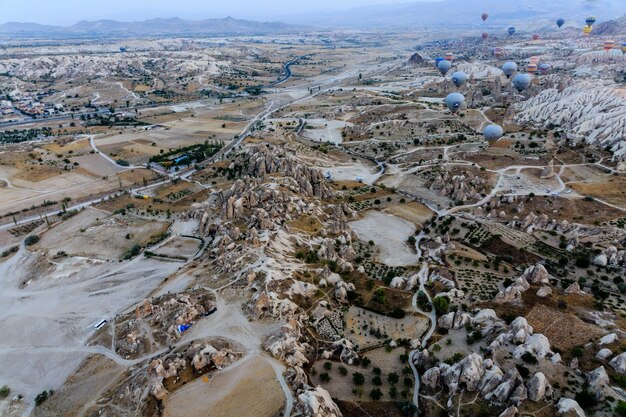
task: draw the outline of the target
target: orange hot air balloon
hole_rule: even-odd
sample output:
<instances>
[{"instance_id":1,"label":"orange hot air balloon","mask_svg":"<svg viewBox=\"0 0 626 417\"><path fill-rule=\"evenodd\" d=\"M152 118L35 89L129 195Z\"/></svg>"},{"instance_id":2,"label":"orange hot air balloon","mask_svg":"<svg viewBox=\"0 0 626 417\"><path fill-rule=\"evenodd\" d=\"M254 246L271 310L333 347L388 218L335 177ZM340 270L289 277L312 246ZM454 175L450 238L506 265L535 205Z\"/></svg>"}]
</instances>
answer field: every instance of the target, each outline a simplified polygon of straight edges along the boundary
<instances>
[{"instance_id":1,"label":"orange hot air balloon","mask_svg":"<svg viewBox=\"0 0 626 417\"><path fill-rule=\"evenodd\" d=\"M606 40L604 43L603 47L606 52L608 52L612 50L616 46L616 42L613 40Z\"/></svg>"},{"instance_id":2,"label":"orange hot air balloon","mask_svg":"<svg viewBox=\"0 0 626 417\"><path fill-rule=\"evenodd\" d=\"M532 37L533 41L534 39L535 41L540 39L540 35L538 34L533 34Z\"/></svg>"},{"instance_id":3,"label":"orange hot air balloon","mask_svg":"<svg viewBox=\"0 0 626 417\"><path fill-rule=\"evenodd\" d=\"M488 33L484 32L483 32L481 36L482 36L483 41L486 41L488 39L489 35Z\"/></svg>"},{"instance_id":4,"label":"orange hot air balloon","mask_svg":"<svg viewBox=\"0 0 626 417\"><path fill-rule=\"evenodd\" d=\"M583 35L585 36L589 36L592 30L592 27L590 26L587 26L583 27Z\"/></svg>"},{"instance_id":5,"label":"orange hot air balloon","mask_svg":"<svg viewBox=\"0 0 626 417\"><path fill-rule=\"evenodd\" d=\"M454 57L453 53L449 52L444 55L444 59L451 62L452 60L453 62Z\"/></svg>"},{"instance_id":6,"label":"orange hot air balloon","mask_svg":"<svg viewBox=\"0 0 626 417\"><path fill-rule=\"evenodd\" d=\"M487 20L488 16L489 16L488 13L482 13L481 16L481 18L483 22Z\"/></svg>"},{"instance_id":7,"label":"orange hot air balloon","mask_svg":"<svg viewBox=\"0 0 626 417\"><path fill-rule=\"evenodd\" d=\"M533 74L537 71L538 67L537 64L531 63L529 63L526 67L526 69L528 73Z\"/></svg>"}]
</instances>

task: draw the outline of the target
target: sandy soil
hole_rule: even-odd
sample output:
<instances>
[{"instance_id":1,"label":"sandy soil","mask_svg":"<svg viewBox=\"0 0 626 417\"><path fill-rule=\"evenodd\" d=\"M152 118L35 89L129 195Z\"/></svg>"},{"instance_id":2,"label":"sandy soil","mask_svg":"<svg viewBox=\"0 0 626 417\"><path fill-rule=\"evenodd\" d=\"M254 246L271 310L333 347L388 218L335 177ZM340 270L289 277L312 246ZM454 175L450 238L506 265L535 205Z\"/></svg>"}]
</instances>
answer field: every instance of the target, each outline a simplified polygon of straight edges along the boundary
<instances>
[{"instance_id":1,"label":"sandy soil","mask_svg":"<svg viewBox=\"0 0 626 417\"><path fill-rule=\"evenodd\" d=\"M259 354L254 354L215 374L206 383L200 378L178 390L167 398L164 402L164 417L247 417L251 416L260 417L271 417L279 415L284 402L284 396L273 369L268 360Z\"/></svg>"},{"instance_id":2,"label":"sandy soil","mask_svg":"<svg viewBox=\"0 0 626 417\"><path fill-rule=\"evenodd\" d=\"M341 129L347 126L351 126L353 124L337 120L317 119L306 119L305 122L307 126L311 126L313 128L305 128L302 132L303 136L315 141L338 143L342 143L342 138Z\"/></svg>"},{"instance_id":3,"label":"sandy soil","mask_svg":"<svg viewBox=\"0 0 626 417\"><path fill-rule=\"evenodd\" d=\"M109 217L109 213L92 208L87 208L77 215L51 229L42 236L39 247L56 252L63 251L70 255L74 255L103 260L122 258L126 252L135 244L143 245L149 241L152 236L165 232L167 224L161 222L148 220L128 215L123 217L115 216Z\"/></svg>"},{"instance_id":4,"label":"sandy soil","mask_svg":"<svg viewBox=\"0 0 626 417\"><path fill-rule=\"evenodd\" d=\"M0 322L0 380L10 385L14 392L25 394L25 401L32 401L35 395L44 390L59 387L93 349L84 347L84 343L94 332L93 324L103 318L111 318L120 311L143 300L150 291L156 287L180 265L175 263L161 262L140 257L128 262L108 262L102 263L80 262L80 258L70 258L52 263L45 261L39 254L29 252L22 248L17 254L0 265L0 304L3 312Z\"/></svg>"},{"instance_id":5,"label":"sandy soil","mask_svg":"<svg viewBox=\"0 0 626 417\"><path fill-rule=\"evenodd\" d=\"M158 254L169 257L181 257L188 258L194 255L198 250L201 243L198 239L189 238L181 237L175 237L171 239L157 250L154 252Z\"/></svg>"},{"instance_id":6,"label":"sandy soil","mask_svg":"<svg viewBox=\"0 0 626 417\"><path fill-rule=\"evenodd\" d=\"M340 181L356 181L358 177L362 178L362 182L369 185L373 184L380 176L380 168L374 164L362 161L358 161L348 164L340 164L329 167L317 167L322 170L323 170L324 174L329 173L331 174L333 180Z\"/></svg>"},{"instance_id":7,"label":"sandy soil","mask_svg":"<svg viewBox=\"0 0 626 417\"><path fill-rule=\"evenodd\" d=\"M381 262L391 266L406 266L415 265L419 262L419 257L406 242L409 237L415 233L415 224L390 214L383 213L376 211L368 211L362 219L350 222L351 227L360 239L367 241L372 240L382 250L379 256Z\"/></svg>"}]
</instances>

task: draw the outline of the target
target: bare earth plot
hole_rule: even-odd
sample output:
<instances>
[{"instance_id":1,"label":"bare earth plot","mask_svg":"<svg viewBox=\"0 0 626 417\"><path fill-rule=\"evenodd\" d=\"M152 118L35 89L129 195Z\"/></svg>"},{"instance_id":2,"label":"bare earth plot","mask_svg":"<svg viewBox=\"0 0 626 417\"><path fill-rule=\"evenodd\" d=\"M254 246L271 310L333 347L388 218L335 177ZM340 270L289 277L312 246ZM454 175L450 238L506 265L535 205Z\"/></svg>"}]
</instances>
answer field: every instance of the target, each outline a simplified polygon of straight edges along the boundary
<instances>
[{"instance_id":1,"label":"bare earth plot","mask_svg":"<svg viewBox=\"0 0 626 417\"><path fill-rule=\"evenodd\" d=\"M164 417L247 417L251 416L260 417L271 417L279 415L284 403L284 395L278 382L274 370L267 360L257 353L243 359L229 367L214 374L207 383L200 379L188 384L171 395L164 402Z\"/></svg>"},{"instance_id":2,"label":"bare earth plot","mask_svg":"<svg viewBox=\"0 0 626 417\"><path fill-rule=\"evenodd\" d=\"M409 266L417 264L420 260L416 252L406 243L408 238L415 233L415 224L396 216L376 211L368 211L362 219L350 222L350 226L361 240L367 241L372 240L375 244L381 248L380 261L389 266Z\"/></svg>"}]
</instances>

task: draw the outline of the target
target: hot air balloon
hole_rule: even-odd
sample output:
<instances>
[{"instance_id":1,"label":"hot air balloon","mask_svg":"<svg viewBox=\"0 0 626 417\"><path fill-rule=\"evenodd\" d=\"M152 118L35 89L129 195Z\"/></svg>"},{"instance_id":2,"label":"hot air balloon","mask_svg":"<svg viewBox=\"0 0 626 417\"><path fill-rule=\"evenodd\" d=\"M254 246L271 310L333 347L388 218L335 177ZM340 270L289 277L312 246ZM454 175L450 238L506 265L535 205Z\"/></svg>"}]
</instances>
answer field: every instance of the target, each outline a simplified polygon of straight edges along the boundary
<instances>
[{"instance_id":1,"label":"hot air balloon","mask_svg":"<svg viewBox=\"0 0 626 417\"><path fill-rule=\"evenodd\" d=\"M451 63L449 61L443 60L438 63L437 67L439 70L441 74L445 76L448 71L449 71L451 67Z\"/></svg>"},{"instance_id":2,"label":"hot air balloon","mask_svg":"<svg viewBox=\"0 0 626 417\"><path fill-rule=\"evenodd\" d=\"M592 27L590 26L584 26L583 28L583 32L584 36L589 36L592 30Z\"/></svg>"},{"instance_id":3,"label":"hot air balloon","mask_svg":"<svg viewBox=\"0 0 626 417\"><path fill-rule=\"evenodd\" d=\"M437 57L435 60L435 66L437 69L439 62L446 60L442 57Z\"/></svg>"},{"instance_id":4,"label":"hot air balloon","mask_svg":"<svg viewBox=\"0 0 626 417\"><path fill-rule=\"evenodd\" d=\"M533 74L537 71L538 67L537 64L529 63L526 67L526 71L531 74Z\"/></svg>"},{"instance_id":5,"label":"hot air balloon","mask_svg":"<svg viewBox=\"0 0 626 417\"><path fill-rule=\"evenodd\" d=\"M588 16L585 20L587 26L591 27L596 21L596 17L594 16Z\"/></svg>"},{"instance_id":6,"label":"hot air balloon","mask_svg":"<svg viewBox=\"0 0 626 417\"><path fill-rule=\"evenodd\" d=\"M510 78L517 70L517 64L514 62L510 61L503 64L502 69L507 78Z\"/></svg>"},{"instance_id":7,"label":"hot air balloon","mask_svg":"<svg viewBox=\"0 0 626 417\"><path fill-rule=\"evenodd\" d=\"M509 35L509 36L513 36L516 31L515 27L509 27L507 31Z\"/></svg>"},{"instance_id":8,"label":"hot air balloon","mask_svg":"<svg viewBox=\"0 0 626 417\"><path fill-rule=\"evenodd\" d=\"M517 92L521 92L524 90L530 85L531 81L532 80L530 75L528 74L523 73L519 73L514 77L512 82L514 87L519 91Z\"/></svg>"},{"instance_id":9,"label":"hot air balloon","mask_svg":"<svg viewBox=\"0 0 626 417\"><path fill-rule=\"evenodd\" d=\"M621 51L624 53L622 54L626 54L626 43L623 43L621 46Z\"/></svg>"},{"instance_id":10,"label":"hot air balloon","mask_svg":"<svg viewBox=\"0 0 626 417\"><path fill-rule=\"evenodd\" d=\"M505 56L505 52L503 48L498 47L494 47L492 51L495 57L496 56L497 58L501 58Z\"/></svg>"},{"instance_id":11,"label":"hot air balloon","mask_svg":"<svg viewBox=\"0 0 626 417\"><path fill-rule=\"evenodd\" d=\"M540 39L540 35L538 34L533 34L532 37L533 41L534 39L535 41Z\"/></svg>"},{"instance_id":12,"label":"hot air balloon","mask_svg":"<svg viewBox=\"0 0 626 417\"><path fill-rule=\"evenodd\" d=\"M606 40L603 45L603 47L606 52L610 52L616 46L616 42L613 40Z\"/></svg>"},{"instance_id":13,"label":"hot air balloon","mask_svg":"<svg viewBox=\"0 0 626 417\"><path fill-rule=\"evenodd\" d=\"M452 113L456 113L463 105L465 101L465 99L463 95L457 92L453 93L450 93L444 100L446 105Z\"/></svg>"},{"instance_id":14,"label":"hot air balloon","mask_svg":"<svg viewBox=\"0 0 626 417\"><path fill-rule=\"evenodd\" d=\"M547 63L544 63L540 65L539 68L540 73L544 75L548 74L551 70L552 69L551 65Z\"/></svg>"},{"instance_id":15,"label":"hot air balloon","mask_svg":"<svg viewBox=\"0 0 626 417\"><path fill-rule=\"evenodd\" d=\"M491 124L484 128L483 134L484 138L488 141L495 141L501 138L504 134L503 130L501 126L495 124Z\"/></svg>"},{"instance_id":16,"label":"hot air balloon","mask_svg":"<svg viewBox=\"0 0 626 417\"><path fill-rule=\"evenodd\" d=\"M560 18L556 20L556 23L559 28L562 27L565 22L566 21L562 18Z\"/></svg>"},{"instance_id":17,"label":"hot air balloon","mask_svg":"<svg viewBox=\"0 0 626 417\"><path fill-rule=\"evenodd\" d=\"M449 52L444 55L444 59L451 62L452 60L453 62L454 57L453 53Z\"/></svg>"},{"instance_id":18,"label":"hot air balloon","mask_svg":"<svg viewBox=\"0 0 626 417\"><path fill-rule=\"evenodd\" d=\"M532 64L538 64L539 60L539 57L535 56L533 56L529 58L529 62Z\"/></svg>"},{"instance_id":19,"label":"hot air balloon","mask_svg":"<svg viewBox=\"0 0 626 417\"><path fill-rule=\"evenodd\" d=\"M481 16L481 18L483 22L487 20L488 16L489 16L488 13L484 12L486 13L482 13Z\"/></svg>"},{"instance_id":20,"label":"hot air balloon","mask_svg":"<svg viewBox=\"0 0 626 417\"><path fill-rule=\"evenodd\" d=\"M462 86L466 81L468 77L467 78L467 74L461 71L457 71L452 74L451 78L455 86L458 87Z\"/></svg>"},{"instance_id":21,"label":"hot air balloon","mask_svg":"<svg viewBox=\"0 0 626 417\"><path fill-rule=\"evenodd\" d=\"M488 33L484 32L483 32L481 36L482 36L483 41L486 41L488 39L489 35Z\"/></svg>"}]
</instances>

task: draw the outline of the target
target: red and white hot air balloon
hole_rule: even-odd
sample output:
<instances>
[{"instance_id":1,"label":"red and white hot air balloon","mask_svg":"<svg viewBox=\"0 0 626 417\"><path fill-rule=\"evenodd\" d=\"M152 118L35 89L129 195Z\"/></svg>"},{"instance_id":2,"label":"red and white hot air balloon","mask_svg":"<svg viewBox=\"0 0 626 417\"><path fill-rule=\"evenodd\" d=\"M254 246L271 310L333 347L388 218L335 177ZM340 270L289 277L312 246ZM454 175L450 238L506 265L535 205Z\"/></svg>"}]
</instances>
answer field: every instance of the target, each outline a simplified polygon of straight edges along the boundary
<instances>
[{"instance_id":1,"label":"red and white hot air balloon","mask_svg":"<svg viewBox=\"0 0 626 417\"><path fill-rule=\"evenodd\" d=\"M610 52L616 46L616 42L613 40L606 40L603 45L603 47L606 52Z\"/></svg>"},{"instance_id":2,"label":"red and white hot air balloon","mask_svg":"<svg viewBox=\"0 0 626 417\"><path fill-rule=\"evenodd\" d=\"M445 54L444 57L445 60L452 62L454 58L454 56L452 52L449 52Z\"/></svg>"}]
</instances>

